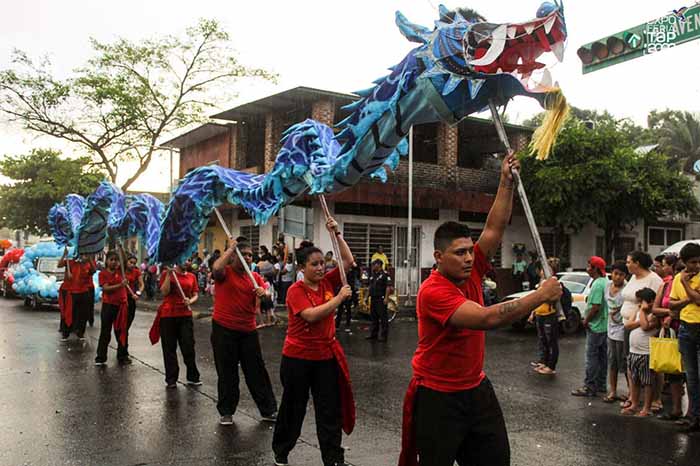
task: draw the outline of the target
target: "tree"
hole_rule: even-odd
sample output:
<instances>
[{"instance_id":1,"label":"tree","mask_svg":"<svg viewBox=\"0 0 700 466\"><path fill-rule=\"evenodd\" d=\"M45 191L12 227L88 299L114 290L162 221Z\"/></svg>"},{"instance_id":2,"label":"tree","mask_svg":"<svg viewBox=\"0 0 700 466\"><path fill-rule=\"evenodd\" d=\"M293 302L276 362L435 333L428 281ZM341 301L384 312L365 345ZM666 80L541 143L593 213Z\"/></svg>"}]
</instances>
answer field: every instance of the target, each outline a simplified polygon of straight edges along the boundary
<instances>
[{"instance_id":1,"label":"tree","mask_svg":"<svg viewBox=\"0 0 700 466\"><path fill-rule=\"evenodd\" d=\"M275 79L274 75L263 69L247 67L240 63L230 47L228 35L215 20L200 20L196 26L187 29L184 37L167 36L135 42L121 38L110 44L91 39L94 57L65 80L52 75L51 62L47 58L36 62L20 51L14 51L12 68L0 71L0 109L10 120L18 123L28 130L66 140L83 147L115 183L121 161L130 160L138 161L138 167L121 187L125 190L148 168L161 137L204 119L206 111L211 110L216 102L233 96L226 90L242 79Z\"/></svg>"},{"instance_id":2,"label":"tree","mask_svg":"<svg viewBox=\"0 0 700 466\"><path fill-rule=\"evenodd\" d=\"M41 234L49 234L47 214L54 203L61 202L68 193L76 193L86 196L92 193L105 175L94 169L85 169L89 162L89 158L62 159L58 151L46 149L37 149L26 155L0 159L0 174L12 179L10 184L0 185L0 226L15 229L29 230Z\"/></svg>"},{"instance_id":3,"label":"tree","mask_svg":"<svg viewBox=\"0 0 700 466\"><path fill-rule=\"evenodd\" d=\"M621 232L635 225L639 220L656 221L663 216L696 212L699 205L693 194L691 180L679 171L669 166L667 156L655 151L644 154L637 154L629 140L630 131L620 130L619 122L614 119L599 119L594 127L589 129L582 121L572 116L562 129L550 159L538 162L531 157L522 157L522 177L538 223L555 227L560 232L579 232L585 224L593 223L605 232L606 258L611 257L613 247Z\"/></svg>"},{"instance_id":4,"label":"tree","mask_svg":"<svg viewBox=\"0 0 700 466\"><path fill-rule=\"evenodd\" d=\"M700 119L691 113L671 110L651 111L648 117L648 125L657 135L660 148L669 155L673 164L687 173L693 173L693 165L700 157Z\"/></svg>"}]
</instances>

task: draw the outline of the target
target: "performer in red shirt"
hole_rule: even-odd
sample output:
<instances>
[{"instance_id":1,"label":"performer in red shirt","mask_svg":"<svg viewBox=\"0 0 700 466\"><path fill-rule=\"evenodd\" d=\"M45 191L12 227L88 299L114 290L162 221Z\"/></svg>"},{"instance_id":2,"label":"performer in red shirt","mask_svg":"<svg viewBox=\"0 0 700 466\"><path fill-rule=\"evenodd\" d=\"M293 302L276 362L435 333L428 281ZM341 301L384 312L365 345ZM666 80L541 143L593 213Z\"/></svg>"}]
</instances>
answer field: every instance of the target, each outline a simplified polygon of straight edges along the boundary
<instances>
[{"instance_id":1,"label":"performer in red shirt","mask_svg":"<svg viewBox=\"0 0 700 466\"><path fill-rule=\"evenodd\" d=\"M261 276L253 272L255 280L259 287L255 288L235 251L237 246L250 268L253 260L252 247L246 242L238 242L231 237L229 248L214 262L212 273L216 288L213 311L211 340L218 378L218 400L217 407L222 425L231 425L240 398L238 368L239 362L247 385L263 419L267 421L276 420L277 406L270 379L262 356L255 320L259 305L259 298L269 297L269 292L264 287L264 282Z\"/></svg>"},{"instance_id":2,"label":"performer in red shirt","mask_svg":"<svg viewBox=\"0 0 700 466\"><path fill-rule=\"evenodd\" d=\"M117 353L118 364L131 364L127 350L128 340L128 334L127 317L128 313L127 302L127 281L123 276L119 267L119 256L116 251L109 251L106 256L106 268L101 271L98 276L99 284L102 288L101 328L95 361L95 366L106 366L107 353L113 327L118 346Z\"/></svg>"},{"instance_id":3,"label":"performer in red shirt","mask_svg":"<svg viewBox=\"0 0 700 466\"><path fill-rule=\"evenodd\" d=\"M513 193L512 169L520 166L511 154L503 162L498 192L479 240L474 244L468 227L455 222L444 223L436 230L434 238L434 257L438 267L421 286L417 297L418 345L412 362L414 374L404 401L402 447L399 466L452 466L456 460L459 465L488 466L505 466L510 464L510 448L503 415L491 384L483 372L485 330L509 324L528 315L531 310L543 303L559 300L562 289L555 278L545 281L538 290L522 298L483 308L482 277L490 267L488 258L496 252L511 216Z\"/></svg>"},{"instance_id":4,"label":"performer in red shirt","mask_svg":"<svg viewBox=\"0 0 700 466\"><path fill-rule=\"evenodd\" d=\"M128 310L127 321L127 330L129 330L135 317L136 303L140 298L145 287L142 273L137 264L137 258L133 255L129 255L126 264L125 271L126 277L129 287L127 290L127 306ZM127 347L127 357L128 355L128 345Z\"/></svg>"},{"instance_id":5,"label":"performer in red shirt","mask_svg":"<svg viewBox=\"0 0 700 466\"><path fill-rule=\"evenodd\" d=\"M66 248L62 257L58 263L58 267L65 267L64 280L59 290L59 306L61 313L61 321L60 328L62 335L62 341L67 341L71 332L75 332L80 341L85 341L84 335L86 324L89 318L90 304L89 288L85 285L88 279L91 283L92 275L95 271L95 263L91 256L83 255L77 260L67 259L68 250Z\"/></svg>"},{"instance_id":6,"label":"performer in red shirt","mask_svg":"<svg viewBox=\"0 0 700 466\"><path fill-rule=\"evenodd\" d=\"M151 341L155 343L160 336L165 368L165 382L168 389L176 389L179 375L179 367L177 353L178 344L187 369L187 384L193 386L202 386L196 360L192 313L190 306L197 301L199 291L196 276L188 271L192 261L188 260L183 264L177 265L174 270L164 266L160 279L160 290L164 298L162 303L158 310L155 322L151 332ZM174 280L175 277L185 295L184 299Z\"/></svg>"},{"instance_id":7,"label":"performer in red shirt","mask_svg":"<svg viewBox=\"0 0 700 466\"><path fill-rule=\"evenodd\" d=\"M289 318L280 371L283 388L283 393L273 437L273 448L276 465L288 465L287 458L299 438L306 411L310 390L314 402L318 439L324 466L344 465L344 451L341 445L342 431L350 434L354 426L355 415L354 404L347 365L342 348L335 337L334 315L338 306L352 295L351 286L341 286L339 268L335 268L324 275L324 256L322 251L305 240L296 251L296 259L304 274L304 279L296 282L288 289L286 300ZM341 257L347 270L353 262L353 256L347 244L341 236L336 221L330 217L326 225L329 232L338 236ZM339 292L336 296L333 291L339 288Z\"/></svg>"}]
</instances>

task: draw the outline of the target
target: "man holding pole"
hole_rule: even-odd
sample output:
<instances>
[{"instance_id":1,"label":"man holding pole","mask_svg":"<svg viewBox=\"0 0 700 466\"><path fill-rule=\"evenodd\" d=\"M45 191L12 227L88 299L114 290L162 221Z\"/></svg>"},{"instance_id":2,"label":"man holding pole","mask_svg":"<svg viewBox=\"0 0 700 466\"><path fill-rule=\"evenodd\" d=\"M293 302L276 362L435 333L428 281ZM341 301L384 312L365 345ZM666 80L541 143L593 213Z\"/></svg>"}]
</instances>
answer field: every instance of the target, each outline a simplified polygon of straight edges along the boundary
<instances>
[{"instance_id":1,"label":"man holding pole","mask_svg":"<svg viewBox=\"0 0 700 466\"><path fill-rule=\"evenodd\" d=\"M500 327L527 316L531 310L543 303L559 300L561 287L555 278L547 279L536 291L519 299L487 307L483 305L482 278L489 267L489 258L498 248L511 215L514 185L512 170L517 170L519 164L510 153L503 162L498 192L479 240L474 244L468 227L455 222L447 222L437 229L434 239L434 257L438 267L421 286L417 298L417 309L419 341L412 363L414 373L405 398L401 457L399 466L452 466L455 462L477 466L505 466L510 464L509 442L502 412L492 386L483 371L485 343L485 330Z\"/></svg>"},{"instance_id":2,"label":"man holding pole","mask_svg":"<svg viewBox=\"0 0 700 466\"><path fill-rule=\"evenodd\" d=\"M262 355L255 321L258 305L257 300L269 295L261 276L256 273L249 274L253 253L251 246L246 242L239 243L231 237L228 249L214 262L212 273L216 288L212 326L211 340L218 378L218 401L217 406L220 416L220 425L231 425L240 398L238 368L240 362L247 385L263 419L267 421L276 421L277 404Z\"/></svg>"}]
</instances>

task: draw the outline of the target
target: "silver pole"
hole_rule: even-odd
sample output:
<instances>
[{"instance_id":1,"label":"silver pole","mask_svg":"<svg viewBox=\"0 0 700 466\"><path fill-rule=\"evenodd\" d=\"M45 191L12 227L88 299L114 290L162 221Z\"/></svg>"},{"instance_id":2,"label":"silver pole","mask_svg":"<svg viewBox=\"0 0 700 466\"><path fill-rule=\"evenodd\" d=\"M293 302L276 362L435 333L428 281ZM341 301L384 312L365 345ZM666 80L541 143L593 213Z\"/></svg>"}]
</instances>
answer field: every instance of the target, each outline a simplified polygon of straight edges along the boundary
<instances>
[{"instance_id":1,"label":"silver pole","mask_svg":"<svg viewBox=\"0 0 700 466\"><path fill-rule=\"evenodd\" d=\"M546 253L530 206L524 186L521 181L520 175L518 170L511 170L527 221L532 239L542 266L545 278L549 278L553 276L553 272L547 261ZM505 147L508 155L513 152L511 147L501 118L493 101L489 99L489 106L498 135ZM557 301L557 309L560 317L564 316L560 301Z\"/></svg>"},{"instance_id":2,"label":"silver pole","mask_svg":"<svg viewBox=\"0 0 700 466\"><path fill-rule=\"evenodd\" d=\"M169 149L170 155L169 178L169 189L170 199L172 199L173 183L173 156L174 152L172 148Z\"/></svg>"},{"instance_id":3,"label":"silver pole","mask_svg":"<svg viewBox=\"0 0 700 466\"><path fill-rule=\"evenodd\" d=\"M412 213L413 203L413 126L411 126L409 130L408 171L408 211L406 255L406 267L407 277L406 281L407 289L407 296L405 304L409 305L412 303L411 288L412 243L412 237L413 217Z\"/></svg>"}]
</instances>

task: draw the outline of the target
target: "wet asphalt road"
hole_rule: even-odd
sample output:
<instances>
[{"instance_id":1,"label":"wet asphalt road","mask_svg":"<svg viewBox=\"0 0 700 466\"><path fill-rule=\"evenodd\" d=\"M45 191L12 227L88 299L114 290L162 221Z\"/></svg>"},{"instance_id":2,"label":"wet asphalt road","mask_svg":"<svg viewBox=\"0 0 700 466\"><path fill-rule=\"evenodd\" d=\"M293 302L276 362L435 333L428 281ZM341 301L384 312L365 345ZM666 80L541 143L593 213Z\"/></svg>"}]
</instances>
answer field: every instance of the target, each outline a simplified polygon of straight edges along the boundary
<instances>
[{"instance_id":1,"label":"wet asphalt road","mask_svg":"<svg viewBox=\"0 0 700 466\"><path fill-rule=\"evenodd\" d=\"M59 343L58 312L25 310L19 301L0 301L0 465L222 465L244 466L271 465L271 425L259 421L259 414L242 382L242 399L232 427L220 427L215 407L216 377L209 340L210 318L195 321L197 359L204 385L194 390L181 385L175 390L165 390L160 346L151 346L146 336L154 314L139 311L131 332L130 350L135 364L120 368L116 363L116 351L112 347L106 369L92 366L97 341L99 317L84 346L72 337L68 343ZM535 333L504 330L490 333L487 339L487 372L494 385L504 411L511 441L512 465L535 466L593 466L700 465L700 437L681 434L674 425L651 419L622 418L616 407L594 400L570 397L569 390L579 386L583 374L583 335L562 339L559 375L547 379L528 369L536 346ZM354 465L371 466L395 465L399 454L402 399L410 377L410 360L416 341L415 321L394 322L389 343L369 343L363 340L365 324L353 322L353 335L339 334L348 356L357 405L357 426L352 436L344 438L347 461ZM282 396L278 372L284 327L260 330L263 351L278 399ZM290 456L290 464L297 466L320 465L313 414L308 413L300 442Z\"/></svg>"}]
</instances>

